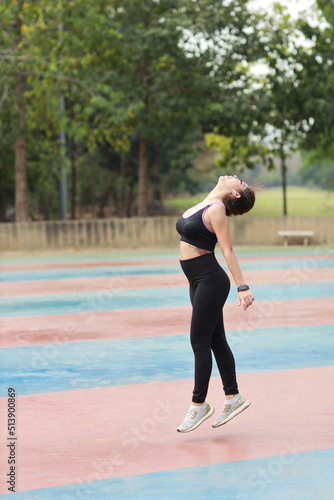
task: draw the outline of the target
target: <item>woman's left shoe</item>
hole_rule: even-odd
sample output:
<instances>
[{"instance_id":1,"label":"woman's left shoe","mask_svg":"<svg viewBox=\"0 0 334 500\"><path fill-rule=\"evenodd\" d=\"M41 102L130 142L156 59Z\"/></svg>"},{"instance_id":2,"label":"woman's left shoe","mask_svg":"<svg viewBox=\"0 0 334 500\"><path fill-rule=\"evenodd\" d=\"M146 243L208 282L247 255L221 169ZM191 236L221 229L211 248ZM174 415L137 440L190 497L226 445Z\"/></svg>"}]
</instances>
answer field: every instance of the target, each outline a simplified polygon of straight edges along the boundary
<instances>
[{"instance_id":1,"label":"woman's left shoe","mask_svg":"<svg viewBox=\"0 0 334 500\"><path fill-rule=\"evenodd\" d=\"M223 408L217 420L213 423L212 427L216 428L226 423L244 410L250 406L251 402L242 396L240 396L235 403L227 404L225 403Z\"/></svg>"},{"instance_id":2,"label":"woman's left shoe","mask_svg":"<svg viewBox=\"0 0 334 500\"><path fill-rule=\"evenodd\" d=\"M182 423L177 429L178 432L189 432L195 429L208 418L214 413L215 409L211 407L206 401L203 405L198 407L198 411L195 406L191 406L186 416L186 417Z\"/></svg>"}]
</instances>

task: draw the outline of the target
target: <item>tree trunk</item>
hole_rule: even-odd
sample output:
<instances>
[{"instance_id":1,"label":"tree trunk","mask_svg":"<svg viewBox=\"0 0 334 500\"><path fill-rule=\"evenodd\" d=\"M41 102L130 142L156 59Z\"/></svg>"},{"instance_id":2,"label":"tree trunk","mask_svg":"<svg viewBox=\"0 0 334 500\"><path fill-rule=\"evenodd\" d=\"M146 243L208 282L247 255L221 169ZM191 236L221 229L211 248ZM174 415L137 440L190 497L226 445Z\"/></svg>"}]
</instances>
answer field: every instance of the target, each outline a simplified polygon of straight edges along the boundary
<instances>
[{"instance_id":1,"label":"tree trunk","mask_svg":"<svg viewBox=\"0 0 334 500\"><path fill-rule=\"evenodd\" d=\"M168 180L167 176L162 176L162 178L160 182L159 189L159 194L161 203L164 204L166 196L165 187L166 189L167 180Z\"/></svg>"},{"instance_id":2,"label":"tree trunk","mask_svg":"<svg viewBox=\"0 0 334 500\"><path fill-rule=\"evenodd\" d=\"M117 215L120 217L125 217L127 213L128 197L128 191L129 191L127 182L126 177L128 169L129 161L127 155L123 154L121 158L120 174L118 179L117 200Z\"/></svg>"},{"instance_id":3,"label":"tree trunk","mask_svg":"<svg viewBox=\"0 0 334 500\"><path fill-rule=\"evenodd\" d=\"M138 216L147 216L147 186L148 168L147 157L148 141L145 136L141 136L139 146L139 174L138 197ZM142 86L146 93L143 101L144 105L144 119L142 125L142 129L145 129L146 123L146 117L148 113L148 105L149 101L148 96L148 80L149 76L148 71L148 56L145 50L143 54L142 75ZM146 18L145 23L145 27L148 28L148 21Z\"/></svg>"},{"instance_id":4,"label":"tree trunk","mask_svg":"<svg viewBox=\"0 0 334 500\"><path fill-rule=\"evenodd\" d=\"M0 192L0 221L5 221L6 209L7 203L6 196L4 192Z\"/></svg>"},{"instance_id":5,"label":"tree trunk","mask_svg":"<svg viewBox=\"0 0 334 500\"><path fill-rule=\"evenodd\" d=\"M148 173L147 154L147 149L148 143L147 138L141 137L139 147L139 174L138 197L138 216L147 216L147 177Z\"/></svg>"},{"instance_id":6,"label":"tree trunk","mask_svg":"<svg viewBox=\"0 0 334 500\"><path fill-rule=\"evenodd\" d=\"M65 165L66 155L66 135L64 130L61 126L59 136L60 158L61 162L59 176L59 190L60 212L60 216L61 220L66 220L67 216L67 174ZM59 110L63 113L65 113L65 98L63 94L60 97L60 101Z\"/></svg>"},{"instance_id":7,"label":"tree trunk","mask_svg":"<svg viewBox=\"0 0 334 500\"><path fill-rule=\"evenodd\" d=\"M22 74L19 74L15 92L15 107L19 114L18 133L15 143L15 213L16 221L28 221L28 189L27 172L26 149L25 124L24 93L24 78ZM15 42L15 47L17 47L22 38L21 29L22 23L17 10L14 17L14 28L17 34Z\"/></svg>"},{"instance_id":8,"label":"tree trunk","mask_svg":"<svg viewBox=\"0 0 334 500\"><path fill-rule=\"evenodd\" d=\"M16 92L15 105L19 112L19 120L18 135L15 144L15 207L16 221L28 221L28 189L27 172L26 149L25 124L24 117L24 77L20 75L16 88Z\"/></svg>"},{"instance_id":9,"label":"tree trunk","mask_svg":"<svg viewBox=\"0 0 334 500\"><path fill-rule=\"evenodd\" d=\"M114 187L113 186L109 186L104 192L101 199L99 203L98 213L97 214L98 218L104 218L105 214L104 212L105 208L106 205L109 199L113 192Z\"/></svg>"},{"instance_id":10,"label":"tree trunk","mask_svg":"<svg viewBox=\"0 0 334 500\"><path fill-rule=\"evenodd\" d=\"M70 151L69 156L71 168L71 219L75 220L76 216L76 173L75 152L75 145L73 139L70 142Z\"/></svg>"},{"instance_id":11,"label":"tree trunk","mask_svg":"<svg viewBox=\"0 0 334 500\"><path fill-rule=\"evenodd\" d=\"M286 175L287 170L286 163L286 159L282 143L280 147L281 167L282 184L283 196L283 215L286 216L287 214L287 199L286 192L287 188Z\"/></svg>"},{"instance_id":12,"label":"tree trunk","mask_svg":"<svg viewBox=\"0 0 334 500\"><path fill-rule=\"evenodd\" d=\"M128 218L132 217L133 213L133 201L135 189L135 185L133 181L130 181L129 188L128 196L127 198L126 215Z\"/></svg>"},{"instance_id":13,"label":"tree trunk","mask_svg":"<svg viewBox=\"0 0 334 500\"><path fill-rule=\"evenodd\" d=\"M83 191L81 195L80 204L80 218L83 218L85 215L88 210L89 212L90 202L90 192L88 188L86 186Z\"/></svg>"}]
</instances>

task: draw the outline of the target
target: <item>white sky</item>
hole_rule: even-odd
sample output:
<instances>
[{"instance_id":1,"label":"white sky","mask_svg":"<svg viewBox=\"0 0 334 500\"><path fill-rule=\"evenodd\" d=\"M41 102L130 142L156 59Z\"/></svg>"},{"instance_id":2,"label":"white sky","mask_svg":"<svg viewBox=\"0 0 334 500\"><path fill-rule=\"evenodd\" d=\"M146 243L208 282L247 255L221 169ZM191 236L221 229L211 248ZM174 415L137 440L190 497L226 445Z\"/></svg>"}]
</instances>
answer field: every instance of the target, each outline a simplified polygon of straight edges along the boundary
<instances>
[{"instance_id":1,"label":"white sky","mask_svg":"<svg viewBox=\"0 0 334 500\"><path fill-rule=\"evenodd\" d=\"M315 0L275 0L279 3L288 7L288 10L293 17L297 17L300 12L307 11L312 11L312 7L316 4ZM254 5L254 7L270 11L274 2L273 0L251 0L249 5Z\"/></svg>"}]
</instances>

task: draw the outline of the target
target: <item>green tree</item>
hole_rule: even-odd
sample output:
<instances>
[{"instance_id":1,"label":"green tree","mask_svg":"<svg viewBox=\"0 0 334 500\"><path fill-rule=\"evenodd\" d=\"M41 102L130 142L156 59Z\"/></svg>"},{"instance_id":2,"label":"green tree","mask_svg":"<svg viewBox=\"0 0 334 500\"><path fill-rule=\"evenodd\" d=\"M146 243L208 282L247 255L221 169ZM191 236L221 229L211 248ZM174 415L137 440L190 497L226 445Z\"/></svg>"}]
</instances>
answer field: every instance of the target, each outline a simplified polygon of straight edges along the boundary
<instances>
[{"instance_id":1,"label":"green tree","mask_svg":"<svg viewBox=\"0 0 334 500\"><path fill-rule=\"evenodd\" d=\"M28 141L30 118L31 102L28 95L29 89L38 87L43 74L42 69L46 63L49 67L49 62L43 62L41 48L47 39L41 35L45 32L46 25L44 21L52 3L45 0L39 0L35 2L26 2L22 0L11 1L5 0L0 5L0 23L2 35L0 42L0 58L1 72L3 76L2 80L7 93L6 105L11 108L6 124L13 138L14 148L15 180L15 216L17 221L26 221L29 215L28 192L29 174L27 166L28 158L27 145ZM8 143L3 136L2 145Z\"/></svg>"},{"instance_id":2,"label":"green tree","mask_svg":"<svg viewBox=\"0 0 334 500\"><path fill-rule=\"evenodd\" d=\"M29 165L27 182L32 199L42 203L48 217L55 215L56 186L61 165L60 129L66 133L66 165L71 174L71 216L76 217L75 202L80 197L96 199L99 215L103 216L108 201L112 196L119 211L122 197L127 202L126 215L131 212L129 199L134 198L138 183L138 214L146 214L148 186L156 191L162 200L166 190L175 188L175 183L185 178L195 155L194 144L203 138L203 133L214 133L231 139L231 148L227 159L233 167L237 164L250 167L264 150L257 139L262 131L262 117L270 106L267 89L251 90L248 65L263 56L263 44L259 35L263 18L247 11L248 0L215 1L169 0L100 0L94 4L87 0L71 0L59 3L46 0L28 2L3 0L0 7L5 35L0 43L0 64L8 78L0 83L0 104L4 111L0 117L2 145L7 145L8 151L1 155L3 165L10 165L10 141L18 129L21 140ZM20 12L21 30L19 43L14 27L15 12ZM59 109L60 95L65 95L65 111ZM8 126L15 112L17 126ZM9 187L13 177L8 175L6 183Z\"/></svg>"},{"instance_id":3,"label":"green tree","mask_svg":"<svg viewBox=\"0 0 334 500\"><path fill-rule=\"evenodd\" d=\"M317 0L318 11L317 22L310 22L307 17L300 19L298 25L306 40L305 50L300 51L299 62L302 67L299 73L304 102L303 111L309 121L309 131L302 147L308 151L312 150L312 158L320 160L333 157L334 151L334 62L334 12L333 3L326 0Z\"/></svg>"},{"instance_id":4,"label":"green tree","mask_svg":"<svg viewBox=\"0 0 334 500\"><path fill-rule=\"evenodd\" d=\"M263 47L265 55L264 61L268 69L263 81L262 104L263 113L262 121L265 125L263 129L262 139L268 148L269 155L279 156L282 183L283 199L283 215L287 215L287 198L286 194L287 182L287 169L286 160L289 154L297 149L309 130L309 124L303 111L304 98L301 86L301 74L300 53L303 49L300 42L300 34L295 23L291 18L286 9L279 4L275 4L274 14L266 18L266 26L264 30Z\"/></svg>"},{"instance_id":5,"label":"green tree","mask_svg":"<svg viewBox=\"0 0 334 500\"><path fill-rule=\"evenodd\" d=\"M228 101L222 107L222 112L217 121L214 133L209 132L205 136L207 146L220 152L215 163L225 172L241 173L246 169L253 169L260 163L265 164L269 168L273 168L270 148L262 140L266 135L266 129L269 109L268 104L267 91L261 87L257 88L258 83L247 67L245 67L242 85L236 82L237 86L230 95Z\"/></svg>"},{"instance_id":6,"label":"green tree","mask_svg":"<svg viewBox=\"0 0 334 500\"><path fill-rule=\"evenodd\" d=\"M1 71L2 75L3 91L3 98L9 98L15 111L16 132L13 131L15 144L14 148L15 154L15 196L16 220L27 220L28 216L28 189L26 159L25 128L25 115L24 92L25 78L23 70L24 68L24 52L22 49L24 45L24 30L25 26L23 18L25 18L26 10L23 0L18 0L14 2L3 1L0 5L0 16L1 22L0 27L2 34L0 45ZM10 116L14 119L14 111Z\"/></svg>"},{"instance_id":7,"label":"green tree","mask_svg":"<svg viewBox=\"0 0 334 500\"><path fill-rule=\"evenodd\" d=\"M193 134L185 134L186 129L199 130L213 117L209 107L224 99L222 88L226 82L238 80L241 72L236 70L239 62L245 58L247 51L244 46L251 46L256 37L252 22L254 18L246 11L247 2L242 0L234 0L226 4L204 0L197 2L189 0L169 1L138 0L115 1L113 15L121 37L119 42L122 55L118 69L120 86L138 111L134 115L134 126L139 138L138 215L145 215L146 209L148 175L148 147L150 142L161 143L161 137L171 136L175 138L172 145L176 150L178 144L185 141L185 135L190 139ZM253 47L252 54L256 52Z\"/></svg>"},{"instance_id":8,"label":"green tree","mask_svg":"<svg viewBox=\"0 0 334 500\"><path fill-rule=\"evenodd\" d=\"M4 36L0 44L0 61L2 73L5 77L2 96L11 104L17 115L16 122L15 150L16 220L28 220L28 176L34 176L32 186L47 186L44 182L40 185L38 177L44 177L47 183L54 173L59 179L61 159L61 150L58 138L60 129L66 132L68 156L72 174L72 216L75 216L76 167L75 163L77 146L84 140L87 144L86 149L93 150L97 144L105 142L116 150L128 149L128 136L132 129L128 125L131 119L128 112L126 99L120 99L121 91L115 91L113 75L116 64L113 50L114 38L118 36L112 28L109 13L110 2L100 0L93 8L87 0L73 0L60 4L44 0L29 3L18 0L13 2L5 1L1 3L0 11ZM27 172L27 144L32 152L34 167ZM59 109L60 95L65 95L66 105L65 112Z\"/></svg>"},{"instance_id":9,"label":"green tree","mask_svg":"<svg viewBox=\"0 0 334 500\"><path fill-rule=\"evenodd\" d=\"M114 49L118 36L114 29L109 14L110 2L102 0L93 6L86 0L73 0L57 6L57 14L48 19L47 33L51 40L47 48L51 64L46 64L43 68L43 80L39 85L32 88L30 94L31 99L40 104L34 108L32 130L38 129L49 138L57 139L61 128L66 136L66 162L71 174L71 217L76 218L76 204L78 179L77 166L83 164L77 159L83 154L93 162L94 149L106 145L116 151L128 150L129 144L128 136L131 132L131 118L128 111L129 104L124 97L122 91L115 89L114 75L117 62ZM100 195L105 199L115 176L106 179L104 175L105 192ZM65 110L59 109L60 95L65 97ZM61 150L58 146L58 165L61 159ZM100 158L98 152L96 158Z\"/></svg>"}]
</instances>

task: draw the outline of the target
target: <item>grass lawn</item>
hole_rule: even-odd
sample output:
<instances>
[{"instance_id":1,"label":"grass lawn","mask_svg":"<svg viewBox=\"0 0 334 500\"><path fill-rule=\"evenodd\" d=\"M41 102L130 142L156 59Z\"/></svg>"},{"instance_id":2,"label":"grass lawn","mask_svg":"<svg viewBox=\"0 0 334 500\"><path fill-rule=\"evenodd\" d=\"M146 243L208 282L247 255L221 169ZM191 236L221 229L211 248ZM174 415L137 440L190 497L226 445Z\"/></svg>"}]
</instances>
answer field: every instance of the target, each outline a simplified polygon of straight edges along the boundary
<instances>
[{"instance_id":1,"label":"grass lawn","mask_svg":"<svg viewBox=\"0 0 334 500\"><path fill-rule=\"evenodd\" d=\"M288 215L334 215L334 192L317 189L313 189L295 186L287 187L287 207ZM279 216L283 214L283 196L281 187L267 188L256 192L256 202L254 208L246 216ZM189 198L179 198L166 201L166 205L176 210L181 213L191 206L203 200L206 195L200 195Z\"/></svg>"}]
</instances>

